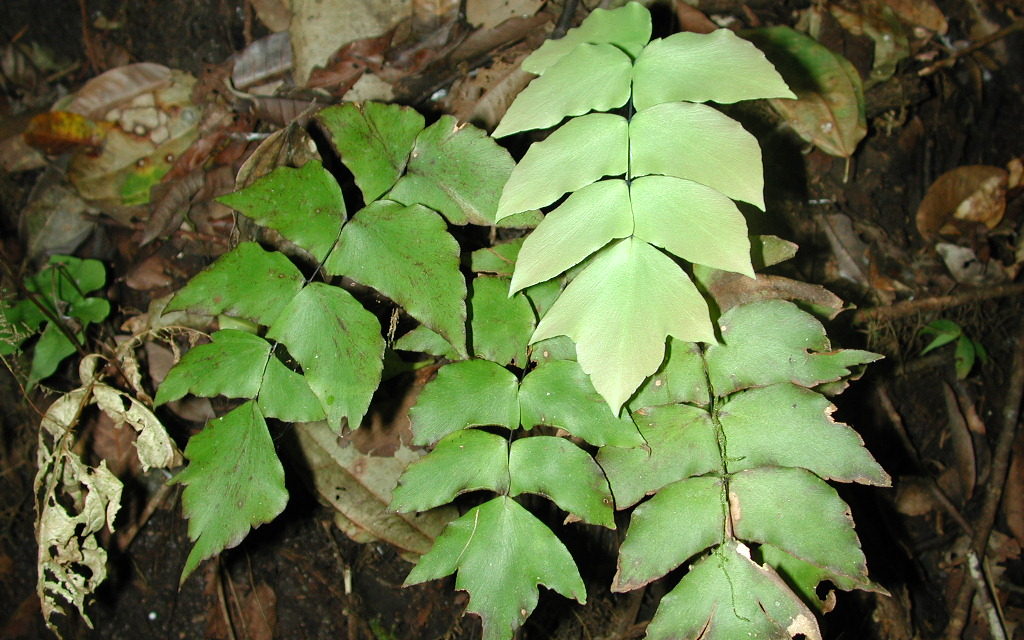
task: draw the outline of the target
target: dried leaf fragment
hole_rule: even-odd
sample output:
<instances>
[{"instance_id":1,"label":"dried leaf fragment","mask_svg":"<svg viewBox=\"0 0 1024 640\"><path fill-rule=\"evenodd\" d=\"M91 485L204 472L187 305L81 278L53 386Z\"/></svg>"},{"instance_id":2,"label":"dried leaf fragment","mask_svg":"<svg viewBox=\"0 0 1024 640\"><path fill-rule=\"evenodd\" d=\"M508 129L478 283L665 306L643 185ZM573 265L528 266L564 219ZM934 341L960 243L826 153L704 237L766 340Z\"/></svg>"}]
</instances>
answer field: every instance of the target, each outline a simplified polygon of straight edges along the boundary
<instances>
[{"instance_id":1,"label":"dried leaf fragment","mask_svg":"<svg viewBox=\"0 0 1024 640\"><path fill-rule=\"evenodd\" d=\"M1003 168L985 165L968 165L958 167L939 176L929 188L919 206L916 215L916 228L927 241L938 235L959 235L973 223L981 223L991 230L1002 220L1006 207L1006 192L1010 174Z\"/></svg>"}]
</instances>

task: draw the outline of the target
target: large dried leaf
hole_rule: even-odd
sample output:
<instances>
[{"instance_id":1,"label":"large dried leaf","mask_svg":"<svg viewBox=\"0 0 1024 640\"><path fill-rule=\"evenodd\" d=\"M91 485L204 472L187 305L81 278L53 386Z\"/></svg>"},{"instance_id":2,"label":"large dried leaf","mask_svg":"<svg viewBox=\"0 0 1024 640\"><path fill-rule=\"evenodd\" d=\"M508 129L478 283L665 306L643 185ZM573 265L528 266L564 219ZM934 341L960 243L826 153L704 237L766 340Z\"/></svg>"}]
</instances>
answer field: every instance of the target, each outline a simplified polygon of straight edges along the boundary
<instances>
[{"instance_id":1,"label":"large dried leaf","mask_svg":"<svg viewBox=\"0 0 1024 640\"><path fill-rule=\"evenodd\" d=\"M1006 191L1008 186L1009 174L1004 168L984 165L969 165L955 168L939 176L929 187L918 207L915 220L917 229L926 240L932 240L938 235L959 235L970 230L976 224L982 224L989 229L996 227L1002 219L1006 210Z\"/></svg>"},{"instance_id":2,"label":"large dried leaf","mask_svg":"<svg viewBox=\"0 0 1024 640\"><path fill-rule=\"evenodd\" d=\"M67 105L66 110L96 120L102 119L112 109L142 94L149 93L169 86L172 81L172 71L167 67L156 63L144 62L126 65L109 70L89 80L76 92L73 100Z\"/></svg>"},{"instance_id":3,"label":"large dried leaf","mask_svg":"<svg viewBox=\"0 0 1024 640\"><path fill-rule=\"evenodd\" d=\"M362 454L352 443L341 444L337 435L325 422L298 423L295 427L296 435L311 474L314 486L321 499L342 515L347 525L355 527L360 534L360 541L378 540L388 543L405 552L416 554L426 553L447 523L458 514L452 506L423 513L404 515L387 509L400 476L409 466L422 458L422 453L402 447L389 457Z\"/></svg>"}]
</instances>

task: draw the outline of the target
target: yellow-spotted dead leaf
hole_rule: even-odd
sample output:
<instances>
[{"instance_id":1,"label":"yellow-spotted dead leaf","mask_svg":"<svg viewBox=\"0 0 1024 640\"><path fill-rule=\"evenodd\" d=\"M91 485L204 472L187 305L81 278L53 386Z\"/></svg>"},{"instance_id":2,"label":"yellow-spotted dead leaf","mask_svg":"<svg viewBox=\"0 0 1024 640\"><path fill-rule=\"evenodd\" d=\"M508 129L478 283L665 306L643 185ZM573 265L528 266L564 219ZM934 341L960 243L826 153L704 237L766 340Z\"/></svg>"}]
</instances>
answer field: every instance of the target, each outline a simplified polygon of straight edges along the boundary
<instances>
[{"instance_id":1,"label":"yellow-spotted dead leaf","mask_svg":"<svg viewBox=\"0 0 1024 640\"><path fill-rule=\"evenodd\" d=\"M1003 218L1006 208L1006 193L1009 177L1007 170L996 166L980 165L969 165L958 167L939 176L928 189L918 208L916 215L916 227L925 239L931 240L940 235L958 235L978 223L992 230Z\"/></svg>"}]
</instances>

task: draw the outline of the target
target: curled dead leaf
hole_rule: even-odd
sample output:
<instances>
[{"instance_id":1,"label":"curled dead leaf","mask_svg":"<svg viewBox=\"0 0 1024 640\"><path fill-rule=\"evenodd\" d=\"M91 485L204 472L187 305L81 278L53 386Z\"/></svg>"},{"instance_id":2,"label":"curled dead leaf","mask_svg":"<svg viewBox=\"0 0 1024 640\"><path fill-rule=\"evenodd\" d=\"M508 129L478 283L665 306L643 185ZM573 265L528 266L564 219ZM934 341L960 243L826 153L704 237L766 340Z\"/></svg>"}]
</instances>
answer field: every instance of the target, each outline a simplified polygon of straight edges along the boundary
<instances>
[{"instance_id":1,"label":"curled dead leaf","mask_svg":"<svg viewBox=\"0 0 1024 640\"><path fill-rule=\"evenodd\" d=\"M172 84L172 72L168 67L154 63L136 63L112 69L99 75L85 83L64 110L81 115L94 120L100 120L112 109L130 101L140 95L162 89Z\"/></svg>"},{"instance_id":2,"label":"curled dead leaf","mask_svg":"<svg viewBox=\"0 0 1024 640\"><path fill-rule=\"evenodd\" d=\"M930 240L939 235L960 235L966 227L979 223L990 229L998 225L1005 212L1009 173L1006 169L985 165L969 165L956 168L941 175L929 188L919 206L916 215L916 227L925 239Z\"/></svg>"}]
</instances>

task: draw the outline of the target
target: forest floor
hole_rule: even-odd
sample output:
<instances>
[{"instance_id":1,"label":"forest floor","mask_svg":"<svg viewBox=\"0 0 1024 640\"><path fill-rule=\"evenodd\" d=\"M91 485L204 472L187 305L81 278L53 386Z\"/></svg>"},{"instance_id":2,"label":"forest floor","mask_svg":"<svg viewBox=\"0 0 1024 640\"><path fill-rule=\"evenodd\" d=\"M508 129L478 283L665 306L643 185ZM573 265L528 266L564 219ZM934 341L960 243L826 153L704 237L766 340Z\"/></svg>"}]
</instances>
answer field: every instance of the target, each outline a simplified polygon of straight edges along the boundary
<instances>
[{"instance_id":1,"label":"forest floor","mask_svg":"<svg viewBox=\"0 0 1024 640\"><path fill-rule=\"evenodd\" d=\"M889 593L839 593L836 610L823 618L826 638L935 639L962 624L962 638L1000 637L990 627L999 618L1009 638L1024 636L1024 437L999 437L1017 430L1015 385L1024 373L1024 187L1024 5L1013 0L832 2L707 0L694 9L679 1L656 5L657 32L790 25L813 30L824 47L850 60L864 79L864 137L843 131L799 138L799 121L833 115L827 109L780 116L763 103L728 111L758 136L764 152L768 214L748 219L753 232L776 234L800 244L798 257L778 273L830 288L849 306L828 327L835 343L885 355L838 400L837 419L854 426L895 481L892 489L840 489L850 504L874 580ZM92 337L112 345L155 300L170 294L238 239L236 217L212 198L233 190L235 174L266 135L308 118L308 110L347 99L390 99L435 117L446 112L491 128L524 82L512 71L576 1L468 1L470 23L451 20L459 2L337 2L364 17L356 46L326 50L291 22L295 57L281 64L273 52L256 55L256 81L242 76L239 54L273 31L287 33L287 3L271 1L84 0L5 0L0 7L0 244L5 287L52 252L102 260L109 267L105 295L115 310ZM64 638L479 639L480 621L462 614L467 600L449 580L402 588L410 564L385 542L353 542L294 468L287 473L291 502L283 515L200 569L179 588L178 578L191 545L177 487L163 490L160 472L143 473L133 458L132 441L97 417L83 427L79 452L105 460L127 486L117 532L101 540L110 552L109 575L88 607L92 628L75 614L56 621ZM197 78L188 100L204 122L189 165L174 162L147 205L121 200L97 177L92 198L67 181L68 158L89 140L23 140L29 121L102 72L149 61ZM0 638L48 638L36 592L34 483L40 414L58 393L75 386L75 367L67 363L28 396L23 393L26 363L10 355L0 373L0 603ZM569 544L575 556L585 554L589 604L585 608L543 590L540 606L519 635L521 639L638 639L666 587L662 580L630 595L609 592L615 558L601 537L584 533ZM169 416L182 443L217 406L207 402ZM936 321L953 322L966 339L921 354L934 335L922 330ZM980 578L965 570L971 533L991 528ZM392 397L377 397L376 425L395 426L386 406L405 404L409 386L395 385ZM169 349L147 346L142 364L151 375L166 371ZM849 106L850 96L824 93L833 111ZM577 25L593 2L580 2L572 21ZM849 148L848 159L821 149Z\"/></svg>"}]
</instances>

